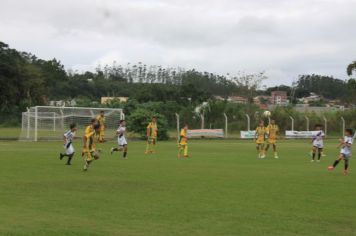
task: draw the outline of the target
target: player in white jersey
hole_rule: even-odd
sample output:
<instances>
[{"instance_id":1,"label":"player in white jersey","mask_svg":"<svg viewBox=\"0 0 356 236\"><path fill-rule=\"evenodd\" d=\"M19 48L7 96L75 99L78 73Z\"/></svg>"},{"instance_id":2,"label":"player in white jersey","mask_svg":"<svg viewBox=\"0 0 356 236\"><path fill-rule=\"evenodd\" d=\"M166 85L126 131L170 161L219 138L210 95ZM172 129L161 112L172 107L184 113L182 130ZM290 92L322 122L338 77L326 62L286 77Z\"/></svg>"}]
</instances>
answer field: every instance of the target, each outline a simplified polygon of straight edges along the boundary
<instances>
[{"instance_id":1,"label":"player in white jersey","mask_svg":"<svg viewBox=\"0 0 356 236\"><path fill-rule=\"evenodd\" d=\"M317 131L315 135L313 136L312 143L312 158L311 162L314 162L317 151L318 153L318 160L316 161L320 162L320 160L323 150L324 146L324 142L323 139L325 136L325 134L322 129L322 125L317 124L316 126L315 124L315 131Z\"/></svg>"},{"instance_id":2,"label":"player in white jersey","mask_svg":"<svg viewBox=\"0 0 356 236\"><path fill-rule=\"evenodd\" d=\"M351 147L353 143L353 130L351 129L346 129L344 139L340 139L340 143L338 146L339 149L341 147L340 153L338 158L334 161L333 165L328 167L329 170L333 170L338 164L341 160L344 160L344 175L347 175L348 173L349 160L350 160L352 154L351 149Z\"/></svg>"},{"instance_id":3,"label":"player in white jersey","mask_svg":"<svg viewBox=\"0 0 356 236\"><path fill-rule=\"evenodd\" d=\"M70 125L70 130L66 132L63 136L65 153L60 153L60 160L64 159L62 158L66 156L68 157L68 159L66 165L71 165L71 161L74 155L75 151L72 143L74 139L76 130L77 130L76 125L74 123Z\"/></svg>"},{"instance_id":4,"label":"player in white jersey","mask_svg":"<svg viewBox=\"0 0 356 236\"><path fill-rule=\"evenodd\" d=\"M116 134L118 138L117 140L118 144L118 147L116 148L112 147L111 150L111 154L113 154L113 152L119 151L123 151L123 158L126 158L127 156L127 149L128 151L127 145L127 141L125 136L126 132L126 124L125 120L120 120L118 130L117 128Z\"/></svg>"}]
</instances>

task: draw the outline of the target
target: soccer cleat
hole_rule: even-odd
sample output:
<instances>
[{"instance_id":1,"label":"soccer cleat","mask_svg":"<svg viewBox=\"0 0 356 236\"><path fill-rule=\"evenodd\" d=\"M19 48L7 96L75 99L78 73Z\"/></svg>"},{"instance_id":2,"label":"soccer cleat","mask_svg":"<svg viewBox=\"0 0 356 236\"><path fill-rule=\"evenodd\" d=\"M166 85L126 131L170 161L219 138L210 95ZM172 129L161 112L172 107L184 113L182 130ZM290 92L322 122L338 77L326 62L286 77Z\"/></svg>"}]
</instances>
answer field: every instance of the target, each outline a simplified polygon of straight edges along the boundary
<instances>
[{"instance_id":1,"label":"soccer cleat","mask_svg":"<svg viewBox=\"0 0 356 236\"><path fill-rule=\"evenodd\" d=\"M311 161L312 162L314 162L313 158Z\"/></svg>"},{"instance_id":2,"label":"soccer cleat","mask_svg":"<svg viewBox=\"0 0 356 236\"><path fill-rule=\"evenodd\" d=\"M334 170L334 166L328 166L328 170L330 171Z\"/></svg>"},{"instance_id":3,"label":"soccer cleat","mask_svg":"<svg viewBox=\"0 0 356 236\"><path fill-rule=\"evenodd\" d=\"M266 157L263 153L263 155L261 155L261 159L264 159Z\"/></svg>"},{"instance_id":4,"label":"soccer cleat","mask_svg":"<svg viewBox=\"0 0 356 236\"><path fill-rule=\"evenodd\" d=\"M83 171L87 171L88 170L88 166L89 166L87 162L86 163L83 168Z\"/></svg>"},{"instance_id":5,"label":"soccer cleat","mask_svg":"<svg viewBox=\"0 0 356 236\"><path fill-rule=\"evenodd\" d=\"M66 163L66 165L71 165L71 163Z\"/></svg>"},{"instance_id":6,"label":"soccer cleat","mask_svg":"<svg viewBox=\"0 0 356 236\"><path fill-rule=\"evenodd\" d=\"M111 156L112 155L114 151L114 150L113 146L110 151Z\"/></svg>"},{"instance_id":7,"label":"soccer cleat","mask_svg":"<svg viewBox=\"0 0 356 236\"><path fill-rule=\"evenodd\" d=\"M63 154L61 152L59 158L61 161L63 158Z\"/></svg>"},{"instance_id":8,"label":"soccer cleat","mask_svg":"<svg viewBox=\"0 0 356 236\"><path fill-rule=\"evenodd\" d=\"M348 171L346 170L344 170L343 174L344 176L348 175Z\"/></svg>"},{"instance_id":9,"label":"soccer cleat","mask_svg":"<svg viewBox=\"0 0 356 236\"><path fill-rule=\"evenodd\" d=\"M275 155L274 158L277 159L279 158L278 155Z\"/></svg>"}]
</instances>

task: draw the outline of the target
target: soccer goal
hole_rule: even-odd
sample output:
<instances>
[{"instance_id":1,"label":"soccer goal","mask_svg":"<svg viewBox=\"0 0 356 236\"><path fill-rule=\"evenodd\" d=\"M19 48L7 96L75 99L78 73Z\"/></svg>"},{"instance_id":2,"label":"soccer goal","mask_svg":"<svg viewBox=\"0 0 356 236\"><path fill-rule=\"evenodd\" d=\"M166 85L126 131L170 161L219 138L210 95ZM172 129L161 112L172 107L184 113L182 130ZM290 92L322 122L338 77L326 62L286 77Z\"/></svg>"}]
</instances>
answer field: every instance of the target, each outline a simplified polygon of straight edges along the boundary
<instances>
[{"instance_id":1,"label":"soccer goal","mask_svg":"<svg viewBox=\"0 0 356 236\"><path fill-rule=\"evenodd\" d=\"M77 136L82 135L85 127L90 124L91 119L99 115L100 111L104 111L106 119L106 130L115 130L120 119L124 119L124 114L122 109L104 108L74 107L37 106L36 106L28 109L27 111L22 113L22 130L20 140L38 141L39 140L57 140L62 138L64 131L68 129L71 123L76 123L78 129Z\"/></svg>"}]
</instances>

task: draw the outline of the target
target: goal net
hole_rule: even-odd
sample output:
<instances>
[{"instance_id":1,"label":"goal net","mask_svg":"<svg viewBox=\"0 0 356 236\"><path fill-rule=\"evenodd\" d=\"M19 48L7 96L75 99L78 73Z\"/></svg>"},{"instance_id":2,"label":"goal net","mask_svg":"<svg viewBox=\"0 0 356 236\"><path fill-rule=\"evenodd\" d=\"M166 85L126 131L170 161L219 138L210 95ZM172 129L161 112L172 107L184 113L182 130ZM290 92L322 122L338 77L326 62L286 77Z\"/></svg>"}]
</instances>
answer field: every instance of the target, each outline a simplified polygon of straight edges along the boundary
<instances>
[{"instance_id":1,"label":"goal net","mask_svg":"<svg viewBox=\"0 0 356 236\"><path fill-rule=\"evenodd\" d=\"M118 124L119 119L124 119L124 114L122 109L104 108L71 107L39 106L29 108L26 112L22 112L22 128L20 140L38 141L39 140L56 140L61 139L64 132L69 129L69 125L72 123L76 123L78 129L77 133L77 137L83 136L85 127L90 124L91 119L99 115L100 111L103 111L106 118L106 129L109 137L111 137ZM110 132L110 130L114 131Z\"/></svg>"}]
</instances>

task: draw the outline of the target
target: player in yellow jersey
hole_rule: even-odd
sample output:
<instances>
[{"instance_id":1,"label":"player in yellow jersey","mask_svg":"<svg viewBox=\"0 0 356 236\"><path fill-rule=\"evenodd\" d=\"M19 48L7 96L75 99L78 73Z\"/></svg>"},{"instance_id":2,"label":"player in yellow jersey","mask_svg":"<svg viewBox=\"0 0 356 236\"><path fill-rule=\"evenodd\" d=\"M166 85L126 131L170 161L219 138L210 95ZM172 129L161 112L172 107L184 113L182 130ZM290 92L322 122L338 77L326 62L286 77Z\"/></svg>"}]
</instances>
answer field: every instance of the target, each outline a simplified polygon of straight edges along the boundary
<instances>
[{"instance_id":1,"label":"player in yellow jersey","mask_svg":"<svg viewBox=\"0 0 356 236\"><path fill-rule=\"evenodd\" d=\"M95 148L96 148L95 145L97 138L96 136L99 135L100 131L100 126L99 124L95 124L93 127L93 131L88 133L84 135L83 140L84 144L84 148L82 154L83 155L85 155L85 164L83 168L84 171L87 171L89 166L92 161L99 159L99 155Z\"/></svg>"},{"instance_id":2,"label":"player in yellow jersey","mask_svg":"<svg viewBox=\"0 0 356 236\"><path fill-rule=\"evenodd\" d=\"M278 125L275 124L275 120L271 120L269 125L268 125L266 129L267 133L268 141L267 139L267 144L265 150L265 152L266 154L269 148L271 144L272 145L274 154L275 159L276 158L278 158L276 143L277 138L279 133L279 129Z\"/></svg>"},{"instance_id":3,"label":"player in yellow jersey","mask_svg":"<svg viewBox=\"0 0 356 236\"><path fill-rule=\"evenodd\" d=\"M262 121L260 121L259 125L256 129L255 137L254 141L256 142L256 147L258 154L258 158L265 158L264 148L266 132L266 128L264 126L264 122Z\"/></svg>"},{"instance_id":4,"label":"player in yellow jersey","mask_svg":"<svg viewBox=\"0 0 356 236\"><path fill-rule=\"evenodd\" d=\"M151 154L155 152L154 148L156 144L158 131L157 124L157 117L153 116L151 121L146 128L146 132L147 142L145 154Z\"/></svg>"},{"instance_id":5,"label":"player in yellow jersey","mask_svg":"<svg viewBox=\"0 0 356 236\"><path fill-rule=\"evenodd\" d=\"M100 141L98 142L103 142L105 141L104 137L105 133L105 122L106 120L104 111L100 111L100 113L96 118L97 121L100 126L99 136L98 140Z\"/></svg>"},{"instance_id":6,"label":"player in yellow jersey","mask_svg":"<svg viewBox=\"0 0 356 236\"><path fill-rule=\"evenodd\" d=\"M179 148L178 154L178 158L181 158L182 151L183 153L184 158L188 158L189 157L188 152L188 142L187 144L188 139L187 134L188 130L188 126L186 123L183 128L180 132L180 136L178 148Z\"/></svg>"}]
</instances>

